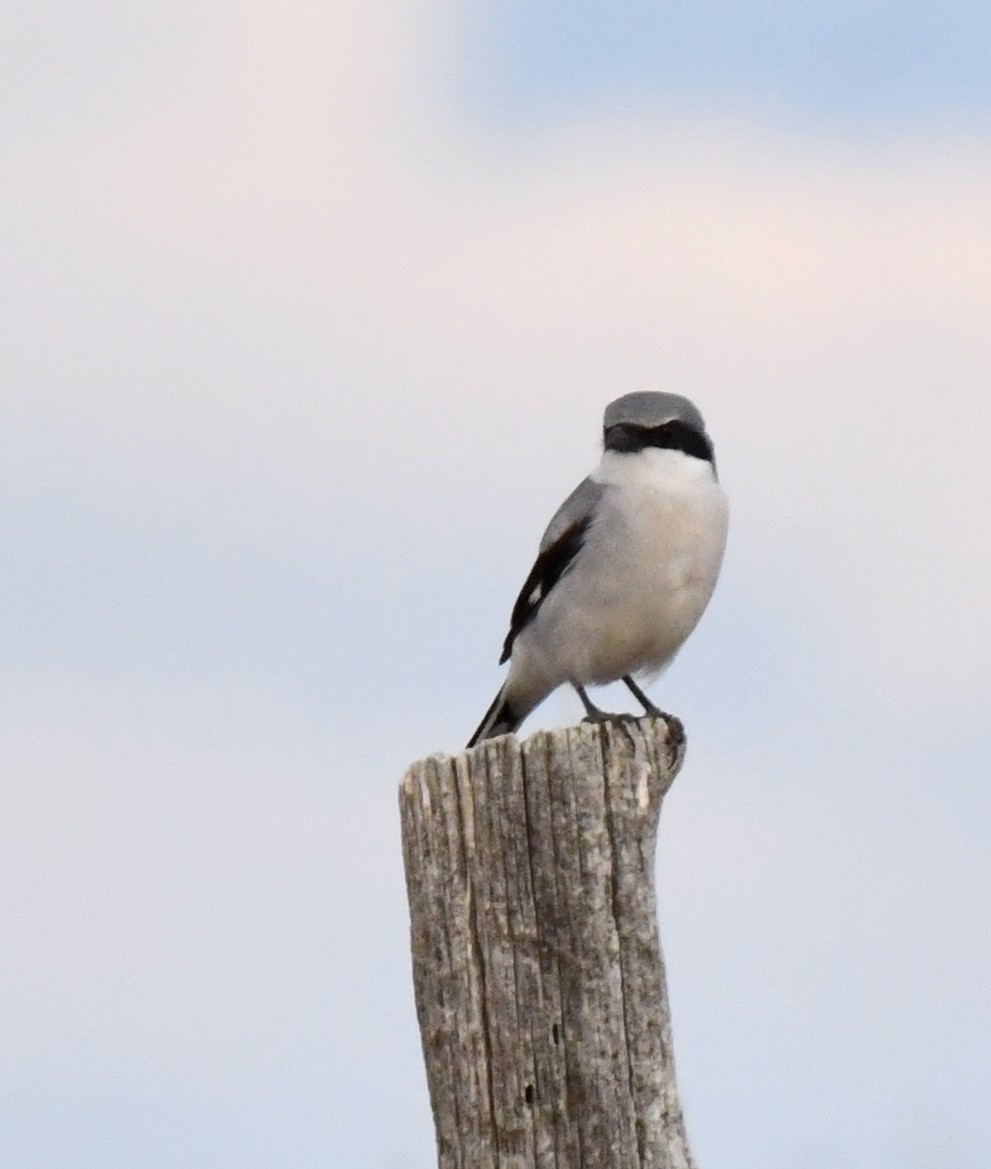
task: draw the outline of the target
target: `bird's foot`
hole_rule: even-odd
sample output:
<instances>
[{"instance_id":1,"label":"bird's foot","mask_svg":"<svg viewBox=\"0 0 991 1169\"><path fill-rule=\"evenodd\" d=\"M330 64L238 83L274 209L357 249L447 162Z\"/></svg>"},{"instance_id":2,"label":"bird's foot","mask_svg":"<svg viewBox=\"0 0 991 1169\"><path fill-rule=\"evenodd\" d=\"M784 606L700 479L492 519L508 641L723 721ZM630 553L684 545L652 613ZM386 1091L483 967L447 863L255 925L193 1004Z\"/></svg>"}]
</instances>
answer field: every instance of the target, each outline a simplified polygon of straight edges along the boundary
<instances>
[{"instance_id":1,"label":"bird's foot","mask_svg":"<svg viewBox=\"0 0 991 1169\"><path fill-rule=\"evenodd\" d=\"M585 717L581 720L583 724L599 725L610 722L629 723L638 721L644 716L629 712L607 712L597 708L587 713Z\"/></svg>"},{"instance_id":2,"label":"bird's foot","mask_svg":"<svg viewBox=\"0 0 991 1169\"><path fill-rule=\"evenodd\" d=\"M663 710L652 704L642 717L654 719L662 719L668 722L677 721L677 717L671 713Z\"/></svg>"},{"instance_id":3,"label":"bird's foot","mask_svg":"<svg viewBox=\"0 0 991 1169\"><path fill-rule=\"evenodd\" d=\"M608 722L627 723L635 722L645 717L654 718L662 718L671 723L674 717L656 707L630 678L626 677L624 680L638 699L645 706L645 714L641 715L630 712L606 712L595 706L588 696L585 687L572 683L583 705L587 714L581 722L596 725Z\"/></svg>"}]
</instances>

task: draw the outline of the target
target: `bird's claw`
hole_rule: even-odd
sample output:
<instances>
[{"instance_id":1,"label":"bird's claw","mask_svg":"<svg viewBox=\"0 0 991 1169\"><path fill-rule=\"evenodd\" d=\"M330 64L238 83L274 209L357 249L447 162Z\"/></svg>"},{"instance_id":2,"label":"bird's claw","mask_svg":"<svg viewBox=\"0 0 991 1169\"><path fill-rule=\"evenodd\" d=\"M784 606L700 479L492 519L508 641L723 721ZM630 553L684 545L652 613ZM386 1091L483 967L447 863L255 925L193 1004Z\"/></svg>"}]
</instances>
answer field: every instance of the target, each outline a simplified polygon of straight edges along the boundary
<instances>
[{"instance_id":1,"label":"bird's claw","mask_svg":"<svg viewBox=\"0 0 991 1169\"><path fill-rule=\"evenodd\" d=\"M615 713L602 711L598 711L594 714L589 713L582 719L582 723L597 725L609 722L615 722L626 723L639 721L640 718L645 717L629 712Z\"/></svg>"}]
</instances>

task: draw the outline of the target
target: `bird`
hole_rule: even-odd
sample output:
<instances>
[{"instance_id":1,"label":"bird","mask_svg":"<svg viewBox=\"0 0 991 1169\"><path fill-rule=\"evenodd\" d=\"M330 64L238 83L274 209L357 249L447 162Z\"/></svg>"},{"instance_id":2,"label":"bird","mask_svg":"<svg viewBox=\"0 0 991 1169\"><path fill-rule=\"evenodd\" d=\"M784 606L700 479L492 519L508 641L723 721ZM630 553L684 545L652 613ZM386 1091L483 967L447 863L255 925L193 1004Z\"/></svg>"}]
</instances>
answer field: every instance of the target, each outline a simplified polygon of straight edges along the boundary
<instances>
[{"instance_id":1,"label":"bird","mask_svg":"<svg viewBox=\"0 0 991 1169\"><path fill-rule=\"evenodd\" d=\"M700 619L712 595L722 563L728 527L728 502L717 476L713 444L699 410L688 398L669 392L642 390L626 394L609 403L603 415L603 453L598 467L566 498L545 529L534 564L514 605L499 664L510 663L506 679L467 746L516 731L529 713L562 684L573 686L591 722L643 716L607 714L590 701L586 687L622 680L648 716L663 715L634 679L651 680L672 661Z\"/></svg>"}]
</instances>

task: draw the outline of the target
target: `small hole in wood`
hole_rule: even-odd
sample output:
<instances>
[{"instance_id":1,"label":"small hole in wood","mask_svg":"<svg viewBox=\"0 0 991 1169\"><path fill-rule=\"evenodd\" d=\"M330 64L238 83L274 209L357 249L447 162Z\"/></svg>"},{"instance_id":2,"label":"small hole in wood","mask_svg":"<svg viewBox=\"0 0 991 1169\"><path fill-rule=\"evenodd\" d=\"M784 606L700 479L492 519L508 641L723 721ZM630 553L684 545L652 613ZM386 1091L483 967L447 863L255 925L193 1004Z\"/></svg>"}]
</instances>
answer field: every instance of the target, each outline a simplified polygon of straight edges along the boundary
<instances>
[{"instance_id":1,"label":"small hole in wood","mask_svg":"<svg viewBox=\"0 0 991 1169\"><path fill-rule=\"evenodd\" d=\"M556 1022L552 1027L552 1036L554 1044L559 1044L560 1040L560 1027Z\"/></svg>"},{"instance_id":2,"label":"small hole in wood","mask_svg":"<svg viewBox=\"0 0 991 1169\"><path fill-rule=\"evenodd\" d=\"M532 1084L527 1084L525 1087L524 1097L525 1095L525 1102L529 1105L533 1105L534 1095L534 1089Z\"/></svg>"}]
</instances>

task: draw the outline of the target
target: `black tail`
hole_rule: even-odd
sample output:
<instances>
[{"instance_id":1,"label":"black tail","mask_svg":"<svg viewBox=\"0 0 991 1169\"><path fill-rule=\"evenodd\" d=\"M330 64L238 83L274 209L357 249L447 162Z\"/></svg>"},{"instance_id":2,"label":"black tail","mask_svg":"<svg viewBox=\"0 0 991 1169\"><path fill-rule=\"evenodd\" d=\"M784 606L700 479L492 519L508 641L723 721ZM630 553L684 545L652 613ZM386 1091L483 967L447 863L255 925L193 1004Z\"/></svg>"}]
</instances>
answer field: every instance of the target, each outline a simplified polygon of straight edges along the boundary
<instances>
[{"instance_id":1,"label":"black tail","mask_svg":"<svg viewBox=\"0 0 991 1169\"><path fill-rule=\"evenodd\" d=\"M515 713L505 698L503 688L499 692L484 717L481 723L472 736L467 745L469 749L482 741L516 731L524 718Z\"/></svg>"}]
</instances>

